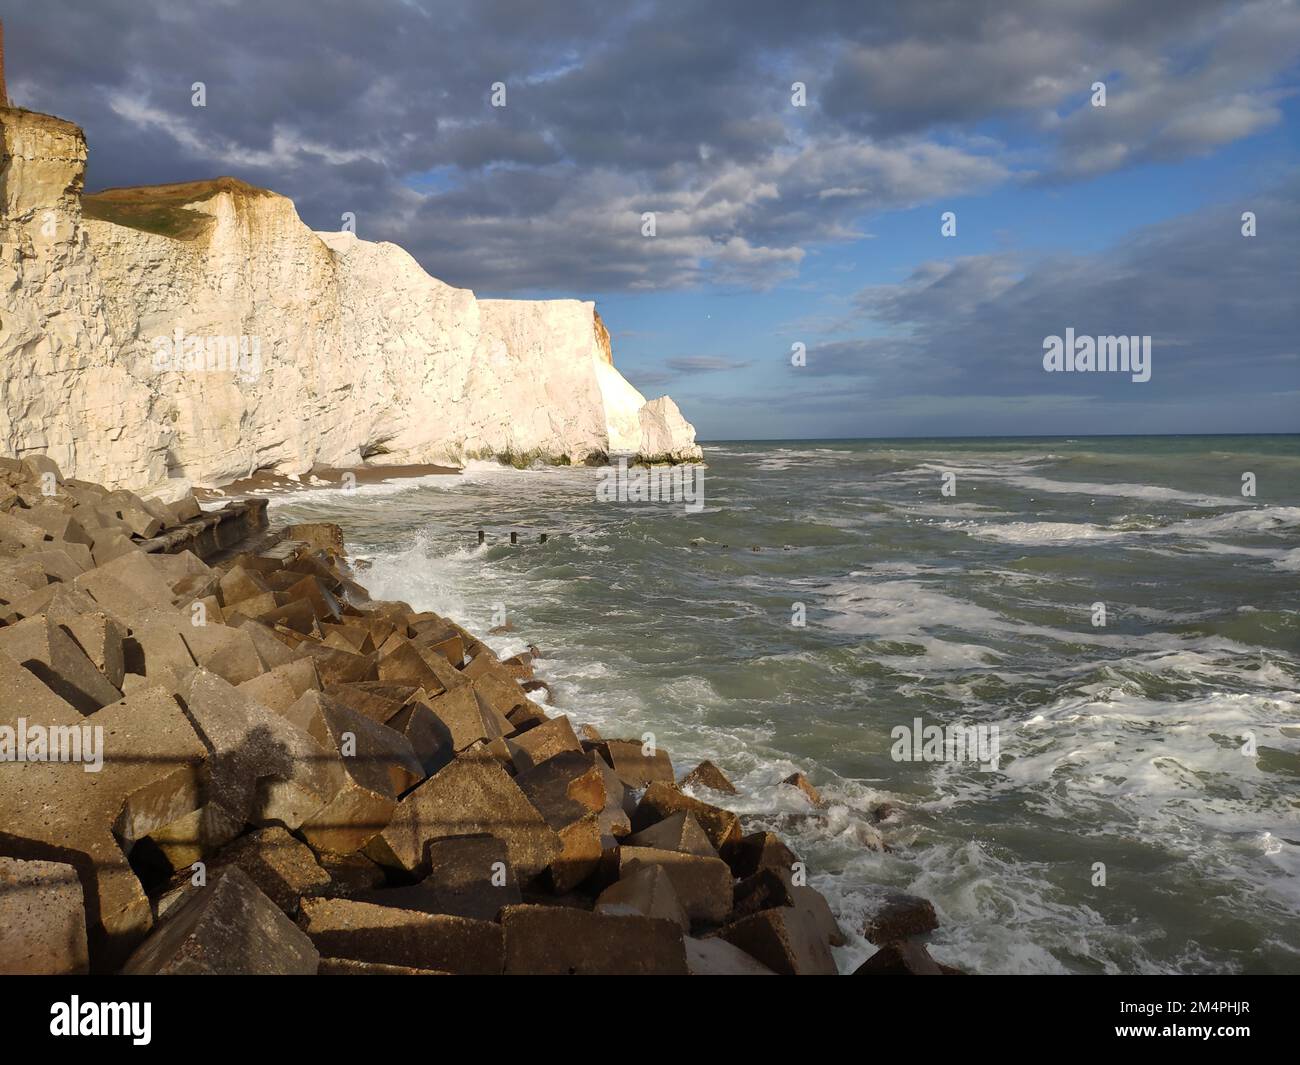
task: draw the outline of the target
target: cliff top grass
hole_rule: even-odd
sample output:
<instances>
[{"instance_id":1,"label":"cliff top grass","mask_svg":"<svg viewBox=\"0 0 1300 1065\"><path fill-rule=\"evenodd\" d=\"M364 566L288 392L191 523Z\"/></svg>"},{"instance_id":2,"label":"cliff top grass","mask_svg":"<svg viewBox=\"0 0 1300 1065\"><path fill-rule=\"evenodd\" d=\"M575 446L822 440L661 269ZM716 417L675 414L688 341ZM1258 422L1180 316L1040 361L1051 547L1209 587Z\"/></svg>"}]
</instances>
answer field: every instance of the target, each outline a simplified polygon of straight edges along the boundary
<instances>
[{"instance_id":1,"label":"cliff top grass","mask_svg":"<svg viewBox=\"0 0 1300 1065\"><path fill-rule=\"evenodd\" d=\"M275 194L232 177L219 178L192 182L108 189L81 197L84 217L181 240L192 240L203 234L211 224L211 217L200 212L188 209L186 205L206 200L224 191L243 198L268 197Z\"/></svg>"}]
</instances>

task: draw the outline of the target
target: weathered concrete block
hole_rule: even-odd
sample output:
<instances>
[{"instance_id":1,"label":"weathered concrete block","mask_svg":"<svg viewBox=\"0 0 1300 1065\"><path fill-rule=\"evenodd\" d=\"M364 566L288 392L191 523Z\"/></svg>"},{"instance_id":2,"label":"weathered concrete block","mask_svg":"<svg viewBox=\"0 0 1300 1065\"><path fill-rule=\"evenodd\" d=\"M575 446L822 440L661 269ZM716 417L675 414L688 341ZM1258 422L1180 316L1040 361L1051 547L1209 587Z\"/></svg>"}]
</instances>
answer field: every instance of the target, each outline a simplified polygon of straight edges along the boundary
<instances>
[{"instance_id":1,"label":"weathered concrete block","mask_svg":"<svg viewBox=\"0 0 1300 1065\"><path fill-rule=\"evenodd\" d=\"M507 974L567 975L685 975L688 971L681 928L669 920L629 915L611 915L558 906L519 905L507 908L501 915L505 936L505 970Z\"/></svg>"},{"instance_id":2,"label":"weathered concrete block","mask_svg":"<svg viewBox=\"0 0 1300 1065\"><path fill-rule=\"evenodd\" d=\"M393 976L444 975L453 975L444 971L386 964L356 961L351 959L327 958L322 957L316 975L354 976L367 975Z\"/></svg>"},{"instance_id":3,"label":"weathered concrete block","mask_svg":"<svg viewBox=\"0 0 1300 1065\"><path fill-rule=\"evenodd\" d=\"M736 794L736 788L721 770L711 761L705 760L688 773L681 781L681 787L702 787L728 794Z\"/></svg>"},{"instance_id":4,"label":"weathered concrete block","mask_svg":"<svg viewBox=\"0 0 1300 1065\"><path fill-rule=\"evenodd\" d=\"M337 524L320 522L289 525L283 530L286 539L303 542L312 551L322 551L332 555L345 555L344 539L341 528Z\"/></svg>"},{"instance_id":5,"label":"weathered concrete block","mask_svg":"<svg viewBox=\"0 0 1300 1065\"><path fill-rule=\"evenodd\" d=\"M379 679L378 664L375 656L357 654L308 640L299 645L299 652L310 656L314 661L323 684L371 682Z\"/></svg>"},{"instance_id":6,"label":"weathered concrete block","mask_svg":"<svg viewBox=\"0 0 1300 1065\"><path fill-rule=\"evenodd\" d=\"M75 543L90 549L93 542L78 519L68 509L48 503L44 503L26 512L21 518L42 528L54 542Z\"/></svg>"},{"instance_id":7,"label":"weathered concrete block","mask_svg":"<svg viewBox=\"0 0 1300 1065\"><path fill-rule=\"evenodd\" d=\"M128 682L131 674L142 676L152 682L175 684L195 668L196 664L182 635L184 626L189 624L189 617L168 611L160 611L132 619L129 636L123 644L124 662Z\"/></svg>"},{"instance_id":8,"label":"weathered concrete block","mask_svg":"<svg viewBox=\"0 0 1300 1065\"><path fill-rule=\"evenodd\" d=\"M503 969L503 929L495 923L445 914L435 914L351 900L310 898L303 900L298 923L320 951L331 957L374 963L394 964L461 974L500 974Z\"/></svg>"},{"instance_id":9,"label":"weathered concrete block","mask_svg":"<svg viewBox=\"0 0 1300 1065\"><path fill-rule=\"evenodd\" d=\"M505 842L488 834L445 838L431 842L428 848L429 875L416 885L372 891L354 896L363 901L432 913L444 913L494 922L503 907L520 903L522 899L518 882L509 863Z\"/></svg>"},{"instance_id":10,"label":"weathered concrete block","mask_svg":"<svg viewBox=\"0 0 1300 1065\"><path fill-rule=\"evenodd\" d=\"M329 873L320 865L311 849L280 826L275 825L254 830L225 845L209 865L209 882L222 870L233 865L241 869L278 908L291 918L297 915L301 898L328 892L333 882Z\"/></svg>"},{"instance_id":11,"label":"weathered concrete block","mask_svg":"<svg viewBox=\"0 0 1300 1065\"><path fill-rule=\"evenodd\" d=\"M588 815L559 829L558 834L561 845L561 852L552 862L549 869L550 882L555 893L561 895L572 891L593 875L601 864L604 851L603 836L597 814Z\"/></svg>"},{"instance_id":12,"label":"weathered concrete block","mask_svg":"<svg viewBox=\"0 0 1300 1065\"><path fill-rule=\"evenodd\" d=\"M386 654L381 647L377 665L378 679L389 684L400 684L423 688L431 694L440 692L445 688L436 673L414 647L403 639Z\"/></svg>"},{"instance_id":13,"label":"weathered concrete block","mask_svg":"<svg viewBox=\"0 0 1300 1065\"><path fill-rule=\"evenodd\" d=\"M691 975L776 975L771 969L719 936L713 936L703 939L687 937L685 943L688 966Z\"/></svg>"},{"instance_id":14,"label":"weathered concrete block","mask_svg":"<svg viewBox=\"0 0 1300 1065\"><path fill-rule=\"evenodd\" d=\"M12 513L0 511L0 543L11 544L22 549L33 549L46 542L47 532L43 527Z\"/></svg>"},{"instance_id":15,"label":"weathered concrete block","mask_svg":"<svg viewBox=\"0 0 1300 1065\"><path fill-rule=\"evenodd\" d=\"M418 686L375 681L371 682L353 682L328 684L323 687L326 694L348 706L355 711L379 723L386 723L413 699L417 697L424 697L424 690Z\"/></svg>"},{"instance_id":16,"label":"weathered concrete block","mask_svg":"<svg viewBox=\"0 0 1300 1065\"><path fill-rule=\"evenodd\" d=\"M494 762L478 760L456 760L439 771L402 799L389 825L367 845L367 854L382 865L420 876L428 870L427 846L433 841L452 836L486 833L500 837L507 845L510 864L521 881L526 881L544 871L561 851L560 841L512 779Z\"/></svg>"},{"instance_id":17,"label":"weathered concrete block","mask_svg":"<svg viewBox=\"0 0 1300 1065\"><path fill-rule=\"evenodd\" d=\"M628 837L624 842L629 846L675 851L716 859L719 855L693 814L683 810L673 814L643 830Z\"/></svg>"},{"instance_id":18,"label":"weathered concrete block","mask_svg":"<svg viewBox=\"0 0 1300 1065\"><path fill-rule=\"evenodd\" d=\"M271 628L260 622L248 619L235 626L247 634L252 640L265 668L269 670L294 662L297 658L293 651L273 635Z\"/></svg>"},{"instance_id":19,"label":"weathered concrete block","mask_svg":"<svg viewBox=\"0 0 1300 1065\"><path fill-rule=\"evenodd\" d=\"M241 629L213 623L198 625L191 624L180 626L180 634L196 663L233 685L239 685L265 672L264 666L250 635Z\"/></svg>"},{"instance_id":20,"label":"weathered concrete block","mask_svg":"<svg viewBox=\"0 0 1300 1065\"><path fill-rule=\"evenodd\" d=\"M782 783L796 788L802 792L814 806L822 806L824 803L818 791L802 772L797 772L783 779Z\"/></svg>"},{"instance_id":21,"label":"weathered concrete block","mask_svg":"<svg viewBox=\"0 0 1300 1065\"><path fill-rule=\"evenodd\" d=\"M501 737L513 730L510 723L485 705L476 695L472 688L466 686L449 690L426 700L426 705L443 723L451 734L454 750L461 751L482 740L490 740Z\"/></svg>"},{"instance_id":22,"label":"weathered concrete block","mask_svg":"<svg viewBox=\"0 0 1300 1065\"><path fill-rule=\"evenodd\" d=\"M423 703L411 702L386 721L387 726L407 739L420 765L423 776L431 775L450 762L455 756L451 733L444 723Z\"/></svg>"},{"instance_id":23,"label":"weathered concrete block","mask_svg":"<svg viewBox=\"0 0 1300 1065\"><path fill-rule=\"evenodd\" d=\"M557 831L589 815L603 813L609 801L604 777L590 754L579 751L564 751L518 774L514 781L551 827Z\"/></svg>"},{"instance_id":24,"label":"weathered concrete block","mask_svg":"<svg viewBox=\"0 0 1300 1065\"><path fill-rule=\"evenodd\" d=\"M763 910L725 927L721 933L723 938L752 956L779 975L836 975L838 971L829 947L809 915L790 906Z\"/></svg>"},{"instance_id":25,"label":"weathered concrete block","mask_svg":"<svg viewBox=\"0 0 1300 1065\"><path fill-rule=\"evenodd\" d=\"M638 741L624 740L609 740L607 746L612 767L628 787L640 789L654 782L658 782L671 786L675 784L674 772L667 752L658 747L647 753L644 744Z\"/></svg>"},{"instance_id":26,"label":"weathered concrete block","mask_svg":"<svg viewBox=\"0 0 1300 1065\"><path fill-rule=\"evenodd\" d=\"M0 774L0 847L17 858L40 858L56 852L75 868L87 894L87 925L93 966L99 970L117 963L148 929L152 920L149 903L123 852L137 840L200 806L200 771L206 751L180 707L166 691L154 687L99 710L93 723L103 727L105 742L101 772L87 773L76 763L31 762L5 765ZM46 706L40 718L44 723L80 727L85 720L69 708L59 719L56 706ZM6 664L0 658L0 675Z\"/></svg>"},{"instance_id":27,"label":"weathered concrete block","mask_svg":"<svg viewBox=\"0 0 1300 1065\"><path fill-rule=\"evenodd\" d=\"M315 975L320 956L309 938L237 867L226 868L189 899L136 949L122 970L129 975Z\"/></svg>"},{"instance_id":28,"label":"weathered concrete block","mask_svg":"<svg viewBox=\"0 0 1300 1065\"><path fill-rule=\"evenodd\" d=\"M205 767L209 799L254 825L278 822L293 830L333 798L344 784L344 772L335 753L326 751L315 739L272 711L261 706L216 675L198 668L181 685L179 696L200 737L211 752Z\"/></svg>"},{"instance_id":29,"label":"weathered concrete block","mask_svg":"<svg viewBox=\"0 0 1300 1065\"><path fill-rule=\"evenodd\" d=\"M506 744L516 768L522 773L564 752L584 753L567 716L562 715L550 719L522 734L506 739Z\"/></svg>"},{"instance_id":30,"label":"weathered concrete block","mask_svg":"<svg viewBox=\"0 0 1300 1065\"><path fill-rule=\"evenodd\" d=\"M61 698L84 714L90 714L122 698L120 690L110 683L71 636L45 615L36 615L0 629L0 649L31 672Z\"/></svg>"},{"instance_id":31,"label":"weathered concrete block","mask_svg":"<svg viewBox=\"0 0 1300 1065\"><path fill-rule=\"evenodd\" d=\"M868 903L868 912L863 923L863 935L874 944L883 944L929 933L939 926L933 903L923 898L885 889L878 889L872 893Z\"/></svg>"},{"instance_id":32,"label":"weathered concrete block","mask_svg":"<svg viewBox=\"0 0 1300 1065\"><path fill-rule=\"evenodd\" d=\"M125 586L151 606L169 605L172 601L172 589L163 572L164 563L160 563L151 555L137 551L133 551L79 577L76 583L90 593L97 601L101 601L97 589L103 579L111 579Z\"/></svg>"},{"instance_id":33,"label":"weathered concrete block","mask_svg":"<svg viewBox=\"0 0 1300 1065\"><path fill-rule=\"evenodd\" d=\"M221 575L218 583L219 597L223 605L231 606L251 598L271 591L261 574L236 564Z\"/></svg>"},{"instance_id":34,"label":"weathered concrete block","mask_svg":"<svg viewBox=\"0 0 1300 1065\"><path fill-rule=\"evenodd\" d=\"M682 907L693 922L719 923L724 921L731 912L733 901L733 883L730 869L719 858L674 851L624 845L620 851L620 878L646 866L660 866L668 873Z\"/></svg>"},{"instance_id":35,"label":"weathered concrete block","mask_svg":"<svg viewBox=\"0 0 1300 1065\"><path fill-rule=\"evenodd\" d=\"M669 784L656 781L647 786L632 818L632 826L635 831L641 831L677 812L689 812L695 817L719 854L726 854L741 838L739 819L733 813L681 793Z\"/></svg>"},{"instance_id":36,"label":"weathered concrete block","mask_svg":"<svg viewBox=\"0 0 1300 1065\"><path fill-rule=\"evenodd\" d=\"M809 886L796 886L791 888L794 906L809 915L825 940L832 946L842 946L848 941L834 915L827 900L818 890Z\"/></svg>"},{"instance_id":37,"label":"weathered concrete block","mask_svg":"<svg viewBox=\"0 0 1300 1065\"><path fill-rule=\"evenodd\" d=\"M595 912L606 914L632 914L669 920L686 932L690 930L690 919L681 904L665 867L661 865L649 865L634 870L603 891L596 901Z\"/></svg>"},{"instance_id":38,"label":"weathered concrete block","mask_svg":"<svg viewBox=\"0 0 1300 1065\"><path fill-rule=\"evenodd\" d=\"M125 631L116 621L101 611L70 616L63 614L59 606L52 603L48 616L70 634L83 652L114 689L120 690L125 673L124 652Z\"/></svg>"},{"instance_id":39,"label":"weathered concrete block","mask_svg":"<svg viewBox=\"0 0 1300 1065\"><path fill-rule=\"evenodd\" d=\"M738 878L750 877L764 867L790 872L799 858L774 834L764 830L744 835L736 846L731 849L725 858Z\"/></svg>"},{"instance_id":40,"label":"weathered concrete block","mask_svg":"<svg viewBox=\"0 0 1300 1065\"><path fill-rule=\"evenodd\" d=\"M70 865L38 860L27 861L0 856L0 975L68 975L88 972L89 962L82 889L75 869Z\"/></svg>"},{"instance_id":41,"label":"weathered concrete block","mask_svg":"<svg viewBox=\"0 0 1300 1065\"><path fill-rule=\"evenodd\" d=\"M853 975L944 975L943 969L928 953L924 945L906 940L888 942L855 970Z\"/></svg>"}]
</instances>

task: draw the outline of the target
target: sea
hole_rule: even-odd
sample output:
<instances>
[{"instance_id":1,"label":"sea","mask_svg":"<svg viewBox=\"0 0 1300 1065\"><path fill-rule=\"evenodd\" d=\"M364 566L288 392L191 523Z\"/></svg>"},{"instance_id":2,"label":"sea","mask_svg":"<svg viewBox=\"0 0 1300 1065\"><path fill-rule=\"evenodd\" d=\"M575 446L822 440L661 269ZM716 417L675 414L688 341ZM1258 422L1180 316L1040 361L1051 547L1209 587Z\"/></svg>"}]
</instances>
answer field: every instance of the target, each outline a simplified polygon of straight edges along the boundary
<instances>
[{"instance_id":1,"label":"sea","mask_svg":"<svg viewBox=\"0 0 1300 1065\"><path fill-rule=\"evenodd\" d=\"M547 707L612 737L640 737L669 751L679 775L710 758L739 789L725 800L747 825L779 832L806 864L809 882L826 895L848 939L836 959L846 973L874 951L861 929L882 888L931 899L940 923L929 944L937 960L976 973L1298 973L1300 960L1300 436L1138 437L707 442L698 501L611 499L611 471L582 467L517 469L476 461L459 473L273 496L273 522L338 521L370 593L450 616L477 633L508 623L486 641L503 655L538 647L537 673L553 687ZM800 770L823 797L819 807L782 780Z\"/></svg>"}]
</instances>

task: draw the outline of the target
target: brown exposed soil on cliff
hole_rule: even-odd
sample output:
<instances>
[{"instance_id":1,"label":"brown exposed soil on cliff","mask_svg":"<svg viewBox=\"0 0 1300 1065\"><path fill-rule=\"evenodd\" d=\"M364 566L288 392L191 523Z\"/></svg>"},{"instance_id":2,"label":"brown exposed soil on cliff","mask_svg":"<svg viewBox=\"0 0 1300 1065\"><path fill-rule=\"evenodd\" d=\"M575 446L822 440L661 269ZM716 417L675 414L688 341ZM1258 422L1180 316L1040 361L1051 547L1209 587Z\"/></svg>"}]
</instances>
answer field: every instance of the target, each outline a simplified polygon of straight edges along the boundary
<instances>
[{"instance_id":1,"label":"brown exposed soil on cliff","mask_svg":"<svg viewBox=\"0 0 1300 1065\"><path fill-rule=\"evenodd\" d=\"M87 218L103 221L180 240L192 240L206 232L213 221L208 215L188 209L188 205L203 201L223 192L245 198L268 197L275 194L232 177L220 177L215 179L192 182L108 189L82 197L83 214Z\"/></svg>"}]
</instances>

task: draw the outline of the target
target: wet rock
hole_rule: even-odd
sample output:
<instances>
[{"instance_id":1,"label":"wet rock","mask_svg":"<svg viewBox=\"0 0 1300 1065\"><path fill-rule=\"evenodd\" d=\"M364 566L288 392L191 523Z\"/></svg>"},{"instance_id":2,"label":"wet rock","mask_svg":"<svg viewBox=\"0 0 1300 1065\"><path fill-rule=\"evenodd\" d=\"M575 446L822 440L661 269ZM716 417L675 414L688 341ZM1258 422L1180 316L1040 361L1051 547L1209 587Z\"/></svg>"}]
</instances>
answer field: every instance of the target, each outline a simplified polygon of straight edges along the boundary
<instances>
[{"instance_id":1,"label":"wet rock","mask_svg":"<svg viewBox=\"0 0 1300 1065\"><path fill-rule=\"evenodd\" d=\"M823 806L823 801L818 791L802 772L797 772L783 779L782 783L798 788L814 806Z\"/></svg>"},{"instance_id":2,"label":"wet rock","mask_svg":"<svg viewBox=\"0 0 1300 1065\"><path fill-rule=\"evenodd\" d=\"M882 944L927 934L938 927L938 920L932 903L923 898L899 892L882 890L875 893L869 904L869 910L862 927L863 934L871 943Z\"/></svg>"},{"instance_id":3,"label":"wet rock","mask_svg":"<svg viewBox=\"0 0 1300 1065\"><path fill-rule=\"evenodd\" d=\"M703 787L726 794L736 794L736 788L719 768L709 760L705 760L698 765L685 776L680 783L684 787Z\"/></svg>"}]
</instances>

